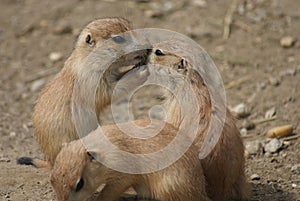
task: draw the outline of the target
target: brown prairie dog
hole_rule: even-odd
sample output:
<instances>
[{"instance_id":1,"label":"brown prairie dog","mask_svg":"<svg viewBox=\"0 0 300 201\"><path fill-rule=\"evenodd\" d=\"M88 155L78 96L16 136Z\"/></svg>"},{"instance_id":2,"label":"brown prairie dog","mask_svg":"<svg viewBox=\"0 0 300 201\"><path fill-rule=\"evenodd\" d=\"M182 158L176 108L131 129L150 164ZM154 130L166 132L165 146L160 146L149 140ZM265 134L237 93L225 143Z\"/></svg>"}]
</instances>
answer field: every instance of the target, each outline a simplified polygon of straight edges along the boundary
<instances>
[{"instance_id":1,"label":"brown prairie dog","mask_svg":"<svg viewBox=\"0 0 300 201\"><path fill-rule=\"evenodd\" d=\"M116 201L124 191L130 187L134 188L139 196L150 199L164 201L209 201L205 189L205 180L202 171L201 163L197 156L198 148L192 145L189 149L181 158L171 165L159 171L145 174L130 174L116 171L105 166L95 160L95 156L104 160L112 162L119 166L129 165L118 153L113 151L109 152L103 147L95 146L94 149L87 148L89 142L94 142L100 139L104 134L110 141L110 142L126 152L137 153L147 153L159 150L166 146L169 142L173 140L178 131L170 124L166 124L160 132L160 133L146 140L142 140L130 137L119 130L118 125L110 125L101 127L103 133L98 129L94 131L82 139L76 140L69 143L63 147L57 157L52 170L51 178L51 182L55 190L58 201L84 201L94 193L101 184L107 184L101 191L97 200L110 201ZM142 127L146 127L151 122L148 120L136 120L133 123ZM131 128L131 124L127 123L122 125ZM158 121L151 124L155 127ZM153 161L154 164L161 161Z\"/></svg>"},{"instance_id":2,"label":"brown prairie dog","mask_svg":"<svg viewBox=\"0 0 300 201\"><path fill-rule=\"evenodd\" d=\"M207 186L207 193L212 200L219 201L234 198L240 200L247 200L249 197L248 185L246 184L245 171L244 147L239 131L235 124L234 119L227 109L225 123L221 135L217 144L209 155L205 158L201 160L203 167L203 171L206 178ZM168 42L164 42L155 47L149 57L149 64L159 64L174 69L176 72L176 76L180 76L180 75L190 83L197 97L198 104L200 108L200 118L198 134L196 141L202 141L210 120L210 115L212 108L209 92L201 76L190 64L188 60L169 51L176 43ZM180 117L179 106L173 95L169 95L166 106L167 112L167 122L172 124L176 127L179 127L180 123ZM186 88L179 85L174 93L177 96L184 96ZM197 150L201 150L199 146Z\"/></svg>"},{"instance_id":3,"label":"brown prairie dog","mask_svg":"<svg viewBox=\"0 0 300 201\"><path fill-rule=\"evenodd\" d=\"M51 169L56 157L59 152L62 144L79 138L74 125L74 120L72 116L72 96L74 89L74 83L80 73L88 70L90 66L85 66L88 56L107 39L111 38L116 44L122 42L123 38L115 36L132 29L131 24L126 20L122 18L105 18L95 20L88 24L82 31L79 36L74 49L72 53L65 63L63 69L59 73L42 91L35 107L33 117L34 131L37 139L45 156L46 161L48 161ZM97 91L97 96L95 99L96 108L98 113L106 106L110 104L110 97L115 83L131 69L120 70L121 66L116 65L111 71L107 71L100 82L100 86ZM135 54L131 60L135 66L139 63L143 61L146 56L147 51L142 51ZM95 76L88 81L99 82L98 76ZM122 60L117 64L122 65ZM40 165L32 161L36 166ZM41 164L42 161L35 160Z\"/></svg>"}]
</instances>

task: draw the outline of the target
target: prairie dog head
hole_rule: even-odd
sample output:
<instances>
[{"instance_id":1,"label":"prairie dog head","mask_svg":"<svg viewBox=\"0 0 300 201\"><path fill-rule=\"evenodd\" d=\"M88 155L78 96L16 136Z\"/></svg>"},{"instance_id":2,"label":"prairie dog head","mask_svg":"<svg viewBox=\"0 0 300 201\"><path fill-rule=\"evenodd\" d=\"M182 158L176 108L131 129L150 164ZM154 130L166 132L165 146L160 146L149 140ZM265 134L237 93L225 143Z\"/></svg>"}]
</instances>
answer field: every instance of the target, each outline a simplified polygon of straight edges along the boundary
<instances>
[{"instance_id":1,"label":"prairie dog head","mask_svg":"<svg viewBox=\"0 0 300 201\"><path fill-rule=\"evenodd\" d=\"M119 37L118 34L128 31L132 30L132 26L130 22L123 18L116 17L114 18L108 18L98 19L91 22L82 30L78 38L75 48L75 50L80 50L80 53L85 55L86 56L92 51L98 47L103 44L104 41L110 38L111 38L117 43L121 43L122 41L122 37Z\"/></svg>"},{"instance_id":2,"label":"prairie dog head","mask_svg":"<svg viewBox=\"0 0 300 201\"><path fill-rule=\"evenodd\" d=\"M109 48L114 49L123 50L126 46L130 48L128 44L134 44L134 34L128 31L132 31L132 27L131 23L127 20L123 18L119 17L113 17L107 18L97 19L89 23L80 33L70 60L72 63L71 67L73 71L77 74L82 70L89 67L85 63L86 60L93 60L90 62L98 62L98 65L101 66L101 61L95 61L95 57L87 58L91 53L101 46L107 41L109 41ZM115 73L119 79L127 72L139 64L145 64L148 53L147 49L141 49L142 50L133 52L129 54L123 56L117 60L115 66L118 66L118 68L114 69ZM113 55L108 55L109 58Z\"/></svg>"},{"instance_id":3,"label":"prairie dog head","mask_svg":"<svg viewBox=\"0 0 300 201\"><path fill-rule=\"evenodd\" d=\"M95 160L91 154L87 152L80 139L75 141L71 142L64 145L57 157L54 164L51 175L51 183L54 188L56 195L57 201L83 201L89 198L97 189L101 185L104 180L104 176L106 172L107 168Z\"/></svg>"},{"instance_id":4,"label":"prairie dog head","mask_svg":"<svg viewBox=\"0 0 300 201\"><path fill-rule=\"evenodd\" d=\"M154 47L149 57L149 63L152 64L158 64L164 66L169 67L181 74L186 75L188 67L188 64L186 60L178 55L163 49L164 48L160 48Z\"/></svg>"},{"instance_id":5,"label":"prairie dog head","mask_svg":"<svg viewBox=\"0 0 300 201\"><path fill-rule=\"evenodd\" d=\"M70 69L76 76L89 76L92 81L90 82L97 82L101 76L105 83L112 86L118 82L124 75L133 70L140 72L141 70L137 68L145 64L151 47L147 40L140 34L136 34L132 29L131 23L125 19L117 17L113 18L106 18L94 20L85 27L80 34L71 57L68 62L71 62ZM86 77L83 78L84 81ZM88 88L92 86L89 85ZM90 75L86 74L90 73Z\"/></svg>"},{"instance_id":6,"label":"prairie dog head","mask_svg":"<svg viewBox=\"0 0 300 201\"><path fill-rule=\"evenodd\" d=\"M190 61L194 59L193 57L193 53L191 49L185 48L185 52L180 48L183 44L180 42L173 41L165 42L160 43L153 47L152 51L148 58L148 64L158 64L163 67L169 68L173 70L171 73L177 75L175 76L180 76L188 80L194 88L199 88L206 87L204 80L200 74L197 70L197 68L193 67Z\"/></svg>"}]
</instances>

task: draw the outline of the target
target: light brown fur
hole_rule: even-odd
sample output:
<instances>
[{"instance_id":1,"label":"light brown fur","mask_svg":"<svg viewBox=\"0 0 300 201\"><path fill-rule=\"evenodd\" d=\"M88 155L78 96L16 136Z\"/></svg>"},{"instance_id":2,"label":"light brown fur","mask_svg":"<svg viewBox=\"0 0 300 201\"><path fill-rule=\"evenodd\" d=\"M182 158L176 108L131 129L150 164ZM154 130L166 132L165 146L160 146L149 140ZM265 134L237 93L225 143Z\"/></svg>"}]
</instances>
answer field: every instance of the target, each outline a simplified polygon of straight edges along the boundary
<instances>
[{"instance_id":1,"label":"light brown fur","mask_svg":"<svg viewBox=\"0 0 300 201\"><path fill-rule=\"evenodd\" d=\"M203 171L206 178L208 195L215 201L222 201L231 198L242 200L247 200L249 197L248 185L246 183L245 172L244 146L238 129L235 124L233 116L230 113L228 109L226 112L226 118L222 132L217 144L209 155L205 158L201 160L203 167ZM212 110L212 105L208 89L201 76L189 63L189 61L167 50L172 49L173 43L167 42L163 44L159 44L153 51L149 58L149 63L162 65L177 71L176 76L180 76L191 84L193 90L197 97L198 104L200 108L200 118L198 136L195 143L198 147L199 151L207 131L210 119L210 115ZM187 87L178 85L172 95L168 92L166 105L167 111L167 122L172 124L176 127L180 127L180 118L181 120L180 107L175 98L177 96L184 96L186 88ZM156 55L155 51L160 49L163 55Z\"/></svg>"},{"instance_id":2,"label":"light brown fur","mask_svg":"<svg viewBox=\"0 0 300 201\"><path fill-rule=\"evenodd\" d=\"M152 173L142 174L129 174L116 171L109 168L96 161L94 157L95 155L104 160L109 160L119 166L125 166L132 163L126 161L116 152L106 152L104 147L97 147L91 151L86 149L82 142L93 142L99 140L101 136L105 135L114 145L127 152L136 153L150 153L161 149L173 140L178 131L170 124L166 124L159 134L146 140L128 137L128 135L119 130L118 125L109 125L101 128L103 132L102 134L99 129L91 133L82 139L73 141L62 148L56 159L51 176L51 182L55 190L58 201L81 201L85 200L94 193L101 184L106 184L100 193L97 200L116 201L124 191L131 187L135 189L139 196L161 201L209 201L205 189L205 180L202 171L201 163L197 156L198 149L194 146L190 147L188 151L178 160L167 168ZM137 120L132 122L142 127L146 126L151 122L148 120ZM80 178L85 182L82 188L76 192L76 187ZM131 124L121 124L130 129ZM160 161L153 161L153 163L160 163ZM156 124L152 122L155 128Z\"/></svg>"},{"instance_id":3,"label":"light brown fur","mask_svg":"<svg viewBox=\"0 0 300 201\"><path fill-rule=\"evenodd\" d=\"M128 21L121 18L106 18L95 20L87 25L82 31L78 38L76 45L71 55L67 60L62 70L42 91L35 107L33 117L34 131L37 139L45 156L46 161L50 162L50 167L52 166L55 160L56 156L60 150L63 143L78 139L79 137L75 128L71 109L72 103L71 103L74 86L75 81L80 73L90 67L84 65L89 54L103 43L107 39L109 39L112 35L122 33L131 30L131 25ZM96 104L97 114L99 114L102 109L109 104L111 100L110 98L114 85L117 81L116 74L124 75L117 71L113 72L108 71L100 82L100 86L97 92ZM99 78L95 76L92 81L93 82L99 82ZM33 161L37 167L41 163L37 160Z\"/></svg>"}]
</instances>

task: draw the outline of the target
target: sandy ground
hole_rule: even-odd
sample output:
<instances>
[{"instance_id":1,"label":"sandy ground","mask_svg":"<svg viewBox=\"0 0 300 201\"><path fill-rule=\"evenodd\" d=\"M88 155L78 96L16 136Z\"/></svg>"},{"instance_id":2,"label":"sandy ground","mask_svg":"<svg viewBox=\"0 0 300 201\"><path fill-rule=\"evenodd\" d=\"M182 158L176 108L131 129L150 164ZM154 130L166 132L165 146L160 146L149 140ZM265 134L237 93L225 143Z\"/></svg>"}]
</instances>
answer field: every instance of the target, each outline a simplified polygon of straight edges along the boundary
<instances>
[{"instance_id":1,"label":"sandy ground","mask_svg":"<svg viewBox=\"0 0 300 201\"><path fill-rule=\"evenodd\" d=\"M88 0L61 1L57 0L2 0L0 4L0 137L0 200L10 201L29 200L54 200L54 193L49 181L49 172L31 167L18 166L15 159L21 156L34 156L43 157L38 144L34 137L31 119L34 105L40 90L62 68L64 60L69 56L79 30L87 23L95 18L109 16L122 16L132 21L136 28L151 27L168 29L179 32L193 38L210 54L218 67L225 84L247 77L246 81L236 84L227 90L228 106L234 106L240 103L245 103L250 109L251 114L245 119L238 120L238 124L241 129L245 120L256 120L264 118L266 111L274 107L276 111L276 120L259 124L253 129L249 131L244 139L245 143L257 140L264 145L268 140L264 133L269 129L275 126L290 124L294 125L294 136L300 135L299 121L300 117L300 11L300 5L298 0L257 0L239 1L238 7L234 13L232 31L228 40L223 39L223 20L231 4L231 0L206 1L167 1L155 0L144 3L136 1L124 1L108 0L104 1ZM246 171L248 179L252 187L252 201L295 200L300 200L300 175L291 171L292 167L300 163L300 138L295 137L291 139L285 139L285 147L275 154L258 154L247 158ZM296 41L289 47L285 48L280 45L280 38L290 36ZM62 54L62 58L58 61L51 61L48 55L52 52L58 52ZM147 94L140 99L138 104L147 105ZM250 180L253 173L259 176L259 180Z\"/></svg>"}]
</instances>

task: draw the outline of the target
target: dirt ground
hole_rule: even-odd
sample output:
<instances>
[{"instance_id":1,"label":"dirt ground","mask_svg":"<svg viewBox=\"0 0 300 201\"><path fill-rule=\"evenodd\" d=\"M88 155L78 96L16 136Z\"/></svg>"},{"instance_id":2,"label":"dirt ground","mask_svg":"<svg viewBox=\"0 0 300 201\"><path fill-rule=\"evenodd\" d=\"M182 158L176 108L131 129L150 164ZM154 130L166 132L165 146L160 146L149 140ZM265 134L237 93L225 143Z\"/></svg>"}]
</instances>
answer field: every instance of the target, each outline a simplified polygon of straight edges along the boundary
<instances>
[{"instance_id":1,"label":"dirt ground","mask_svg":"<svg viewBox=\"0 0 300 201\"><path fill-rule=\"evenodd\" d=\"M16 164L16 159L21 156L34 156L43 157L38 144L34 137L31 119L34 105L40 90L62 67L64 62L72 50L76 36L82 27L94 18L109 16L122 16L133 22L135 28L151 27L168 29L179 32L193 38L210 54L219 69L227 89L228 106L234 106L240 103L245 103L250 109L250 116L238 120L238 124L241 129L245 120L251 120L255 121L264 118L267 111L274 107L276 111L276 119L256 125L254 129L249 130L244 138L245 143L257 140L264 145L268 140L265 134L267 130L273 127L292 123L294 127L294 136L284 140L286 145L277 153L273 154L260 153L249 157L246 162L246 171L248 179L252 187L252 201L267 201L280 200L285 201L300 200L300 174L292 171L292 167L300 163L300 128L300 12L300 5L298 0L240 0L237 8L232 17L233 21L231 33L228 39L223 39L223 22L232 1L228 0L205 1L201 0L168 1L158 0L143 1L91 0L76 0L72 1L52 0L1 0L0 5L0 139L0 200L10 201L29 200L54 200L54 193L49 181L49 172L31 167L20 166ZM286 47L281 46L280 39L286 36L291 36L294 41ZM50 60L49 55L53 52L60 52L62 57L56 61ZM140 104L147 104L147 94L140 100ZM252 181L253 173L259 175ZM227 85L233 81L233 86ZM239 83L241 79L245 81Z\"/></svg>"}]
</instances>

